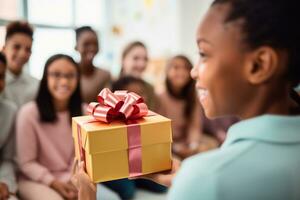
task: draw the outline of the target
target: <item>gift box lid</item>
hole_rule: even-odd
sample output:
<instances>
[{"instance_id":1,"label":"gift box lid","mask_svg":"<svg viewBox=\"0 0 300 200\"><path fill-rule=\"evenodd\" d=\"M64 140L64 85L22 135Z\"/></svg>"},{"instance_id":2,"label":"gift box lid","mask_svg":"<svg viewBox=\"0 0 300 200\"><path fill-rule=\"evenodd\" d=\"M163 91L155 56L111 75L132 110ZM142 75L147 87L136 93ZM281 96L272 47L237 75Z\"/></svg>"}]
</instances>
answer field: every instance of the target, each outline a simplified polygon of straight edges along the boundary
<instances>
[{"instance_id":1,"label":"gift box lid","mask_svg":"<svg viewBox=\"0 0 300 200\"><path fill-rule=\"evenodd\" d=\"M167 118L157 114L149 116L136 120L135 120L134 124L127 124L121 121L114 121L108 124L103 122L98 122L86 123L89 121L93 120L93 116L87 116L73 117L72 120L73 137L75 138L75 142L78 142L77 137L78 134L77 129L80 125L81 139L83 148L90 154L94 154L115 151L123 150L128 149L127 132L128 127L133 126L139 126L141 135L141 146L145 146L158 144L165 143L171 143L172 141L171 120Z\"/></svg>"}]
</instances>

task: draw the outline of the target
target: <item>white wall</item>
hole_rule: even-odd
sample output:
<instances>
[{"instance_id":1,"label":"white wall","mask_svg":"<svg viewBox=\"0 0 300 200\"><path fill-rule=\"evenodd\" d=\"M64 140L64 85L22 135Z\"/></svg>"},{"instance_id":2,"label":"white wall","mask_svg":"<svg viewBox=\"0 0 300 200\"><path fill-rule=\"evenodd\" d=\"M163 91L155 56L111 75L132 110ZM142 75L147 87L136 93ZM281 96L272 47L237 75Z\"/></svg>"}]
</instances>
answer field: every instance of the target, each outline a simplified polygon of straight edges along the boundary
<instances>
[{"instance_id":1,"label":"white wall","mask_svg":"<svg viewBox=\"0 0 300 200\"><path fill-rule=\"evenodd\" d=\"M104 51L107 55L106 58L112 60L113 64L112 70L115 75L118 73L120 64L120 55L125 45L134 40L139 40L145 43L149 51L150 57L154 58L163 57L167 57L173 54L178 48L179 34L178 27L179 29L178 10L179 0L132 0L106 0L105 3L106 8L105 12L106 24L105 22L103 45ZM120 30L120 34L113 33L112 28L117 26Z\"/></svg>"},{"instance_id":2,"label":"white wall","mask_svg":"<svg viewBox=\"0 0 300 200\"><path fill-rule=\"evenodd\" d=\"M186 55L195 62L197 58L198 54L196 42L196 33L198 26L201 21L201 19L208 9L212 1L213 0L180 0L179 2L178 0L180 10L179 11L179 42L178 40L180 52Z\"/></svg>"},{"instance_id":3,"label":"white wall","mask_svg":"<svg viewBox=\"0 0 300 200\"><path fill-rule=\"evenodd\" d=\"M212 1L213 0L105 0L105 24L103 28L104 32L102 35L102 47L104 51L107 65L112 66L111 70L115 76L118 74L120 66L120 54L125 45L129 42L135 40L141 40L147 45L151 58L157 59L164 58L166 59L175 54L182 53L186 55L194 61L196 61L197 55L196 41L195 36L197 27L203 15L208 8ZM112 29L115 25L122 31L119 35L112 33Z\"/></svg>"}]
</instances>

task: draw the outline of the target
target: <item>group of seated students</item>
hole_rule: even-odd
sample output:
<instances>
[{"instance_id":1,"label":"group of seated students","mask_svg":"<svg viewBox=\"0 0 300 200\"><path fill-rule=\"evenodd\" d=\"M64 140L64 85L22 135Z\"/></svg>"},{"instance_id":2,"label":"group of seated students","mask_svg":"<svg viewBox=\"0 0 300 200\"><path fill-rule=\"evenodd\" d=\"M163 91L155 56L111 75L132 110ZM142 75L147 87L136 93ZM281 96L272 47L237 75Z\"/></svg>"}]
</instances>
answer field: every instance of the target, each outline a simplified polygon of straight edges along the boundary
<instances>
[{"instance_id":1,"label":"group of seated students","mask_svg":"<svg viewBox=\"0 0 300 200\"><path fill-rule=\"evenodd\" d=\"M227 128L239 119L231 117L213 120L209 120L204 116L202 108L196 96L195 82L190 75L190 71L193 67L191 62L185 55L177 55L169 59L165 68L166 76L163 90L157 92L152 85L143 79L143 75L149 62L147 48L142 42L136 41L129 44L124 48L121 59L121 71L119 77L113 80L109 72L93 65L93 61L99 50L99 43L96 31L87 25L76 29L76 50L80 55L80 59L77 63L70 55L59 54L53 55L45 62L43 77L39 81L26 73L23 68L30 58L33 39L33 28L26 21L13 21L6 26L5 44L0 55L0 192L0 199L49 200L77 199L77 191L71 181L74 152L71 125L71 117L85 115L85 106L89 103L97 100L97 96L101 89L107 87L113 90L126 90L135 92L144 98L150 109L171 119L173 132L173 155L179 159L184 159L194 154L216 148L223 142L226 134ZM167 191L166 187L148 180L135 180L124 179L102 183L97 186L100 187L99 199L133 199L137 188L141 188L155 192L162 193Z\"/></svg>"}]
</instances>

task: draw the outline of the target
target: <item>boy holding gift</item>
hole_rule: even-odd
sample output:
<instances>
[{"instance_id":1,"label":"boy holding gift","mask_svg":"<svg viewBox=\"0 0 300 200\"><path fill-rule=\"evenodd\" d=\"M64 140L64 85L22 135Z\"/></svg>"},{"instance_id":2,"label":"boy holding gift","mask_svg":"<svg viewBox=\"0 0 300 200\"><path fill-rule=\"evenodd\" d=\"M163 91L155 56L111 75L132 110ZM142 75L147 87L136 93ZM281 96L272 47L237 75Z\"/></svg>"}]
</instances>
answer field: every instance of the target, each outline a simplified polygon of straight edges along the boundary
<instances>
[{"instance_id":1,"label":"boy holding gift","mask_svg":"<svg viewBox=\"0 0 300 200\"><path fill-rule=\"evenodd\" d=\"M230 128L225 142L220 149L192 157L184 161L177 173L152 175L147 177L170 186L169 199L175 200L190 199L220 200L253 199L259 200L272 199L276 200L289 199L300 199L299 189L300 185L300 177L299 173L300 165L299 153L300 149L300 98L293 89L300 83L300 74L299 45L300 30L296 25L299 19L298 2L294 0L262 0L258 1L248 0L215 0L200 25L197 34L197 42L201 58L198 64L191 73L196 82L200 100L204 108L206 116L212 118L227 115L238 115L242 120ZM79 188L80 193L91 192L90 184L85 177L81 169L75 176L80 181Z\"/></svg>"}]
</instances>

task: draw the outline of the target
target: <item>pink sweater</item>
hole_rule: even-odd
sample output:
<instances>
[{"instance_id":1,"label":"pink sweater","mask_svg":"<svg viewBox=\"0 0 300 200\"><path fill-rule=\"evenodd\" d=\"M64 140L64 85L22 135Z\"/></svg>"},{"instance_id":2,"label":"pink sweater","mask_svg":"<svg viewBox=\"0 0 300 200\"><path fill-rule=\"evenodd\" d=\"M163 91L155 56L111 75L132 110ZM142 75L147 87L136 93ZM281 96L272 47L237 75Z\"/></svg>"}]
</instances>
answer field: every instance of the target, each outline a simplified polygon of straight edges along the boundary
<instances>
[{"instance_id":1,"label":"pink sweater","mask_svg":"<svg viewBox=\"0 0 300 200\"><path fill-rule=\"evenodd\" d=\"M176 99L169 94L166 90L162 90L158 95L160 102L160 107L158 113L163 115L171 119L172 119L172 129L174 142L184 142L182 141L191 142L196 141L200 139L202 133L202 129L201 116L202 112L200 104L196 98L196 102L192 115L191 120L186 127L187 120L184 116L185 102L181 100Z\"/></svg>"},{"instance_id":2,"label":"pink sweater","mask_svg":"<svg viewBox=\"0 0 300 200\"><path fill-rule=\"evenodd\" d=\"M71 174L71 170L74 157L74 150L69 112L60 112L57 114L58 120L54 123L48 123L40 122L38 109L35 102L29 102L21 108L17 116L16 130L17 140L17 153L19 165L22 174L25 179L43 183L48 185L55 179L66 182L70 180Z\"/></svg>"}]
</instances>

